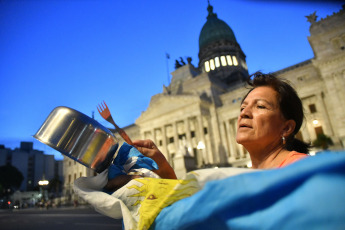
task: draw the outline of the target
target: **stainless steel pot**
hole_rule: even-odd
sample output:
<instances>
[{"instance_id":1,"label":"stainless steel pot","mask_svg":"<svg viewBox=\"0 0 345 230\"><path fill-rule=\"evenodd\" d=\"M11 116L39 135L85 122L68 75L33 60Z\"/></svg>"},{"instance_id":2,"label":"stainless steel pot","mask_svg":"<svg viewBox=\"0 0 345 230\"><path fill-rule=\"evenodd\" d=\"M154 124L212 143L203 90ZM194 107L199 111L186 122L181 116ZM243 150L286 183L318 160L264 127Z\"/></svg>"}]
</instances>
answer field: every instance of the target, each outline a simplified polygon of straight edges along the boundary
<instances>
[{"instance_id":1,"label":"stainless steel pot","mask_svg":"<svg viewBox=\"0 0 345 230\"><path fill-rule=\"evenodd\" d=\"M118 146L118 141L111 131L110 131L95 120L76 110L66 107L61 106L54 109L34 136L36 139L60 152L66 156L94 170L99 173L108 168L112 161Z\"/></svg>"}]
</instances>

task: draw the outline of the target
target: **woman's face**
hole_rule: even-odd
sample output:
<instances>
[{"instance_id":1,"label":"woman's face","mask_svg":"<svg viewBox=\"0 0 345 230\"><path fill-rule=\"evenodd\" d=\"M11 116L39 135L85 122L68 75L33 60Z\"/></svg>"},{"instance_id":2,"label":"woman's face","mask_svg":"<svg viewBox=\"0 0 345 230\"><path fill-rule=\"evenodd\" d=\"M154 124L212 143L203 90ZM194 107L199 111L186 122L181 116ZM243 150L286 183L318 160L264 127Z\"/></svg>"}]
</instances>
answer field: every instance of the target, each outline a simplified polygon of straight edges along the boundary
<instances>
[{"instance_id":1,"label":"woman's face","mask_svg":"<svg viewBox=\"0 0 345 230\"><path fill-rule=\"evenodd\" d=\"M254 146L260 148L265 148L275 143L277 144L281 143L281 140L285 123L285 120L280 110L277 98L277 93L272 87L262 86L254 89L249 93L241 105L241 111L238 120L236 141L246 147Z\"/></svg>"}]
</instances>

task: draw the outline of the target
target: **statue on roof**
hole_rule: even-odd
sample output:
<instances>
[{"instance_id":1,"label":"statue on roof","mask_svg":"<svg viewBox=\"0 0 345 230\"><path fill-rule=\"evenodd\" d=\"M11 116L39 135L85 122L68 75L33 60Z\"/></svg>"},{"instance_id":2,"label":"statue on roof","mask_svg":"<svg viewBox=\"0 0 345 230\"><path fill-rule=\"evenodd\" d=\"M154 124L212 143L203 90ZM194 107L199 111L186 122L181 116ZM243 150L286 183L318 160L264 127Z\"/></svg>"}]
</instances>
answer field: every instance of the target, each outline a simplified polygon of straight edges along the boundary
<instances>
[{"instance_id":1,"label":"statue on roof","mask_svg":"<svg viewBox=\"0 0 345 230\"><path fill-rule=\"evenodd\" d=\"M180 57L180 61L176 60L175 61L175 69L179 69L178 68L183 66L186 65L186 64L182 57Z\"/></svg>"},{"instance_id":2,"label":"statue on roof","mask_svg":"<svg viewBox=\"0 0 345 230\"><path fill-rule=\"evenodd\" d=\"M304 16L309 20L306 20L312 24L316 22L317 18L316 11L314 13L308 16Z\"/></svg>"},{"instance_id":3,"label":"statue on roof","mask_svg":"<svg viewBox=\"0 0 345 230\"><path fill-rule=\"evenodd\" d=\"M182 66L180 62L177 60L175 60L175 69L177 69L181 67Z\"/></svg>"},{"instance_id":4,"label":"statue on roof","mask_svg":"<svg viewBox=\"0 0 345 230\"><path fill-rule=\"evenodd\" d=\"M180 62L182 65L186 65L186 64L183 59L184 58L180 57Z\"/></svg>"}]
</instances>

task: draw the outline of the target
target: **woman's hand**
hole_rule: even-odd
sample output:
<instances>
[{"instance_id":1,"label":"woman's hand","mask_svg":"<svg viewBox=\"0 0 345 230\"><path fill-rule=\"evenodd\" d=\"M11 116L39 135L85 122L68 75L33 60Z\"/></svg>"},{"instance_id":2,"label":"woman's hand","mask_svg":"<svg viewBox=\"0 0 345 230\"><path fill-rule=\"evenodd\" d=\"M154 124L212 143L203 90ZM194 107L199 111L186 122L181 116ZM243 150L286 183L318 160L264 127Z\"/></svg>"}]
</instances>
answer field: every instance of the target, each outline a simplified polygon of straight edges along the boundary
<instances>
[{"instance_id":1,"label":"woman's hand","mask_svg":"<svg viewBox=\"0 0 345 230\"><path fill-rule=\"evenodd\" d=\"M157 164L159 168L158 170L151 170L154 172L162 178L165 179L177 179L176 175L174 171L162 153L161 153L152 140L134 140L133 142L133 146L137 148L142 154L154 160Z\"/></svg>"},{"instance_id":2,"label":"woman's hand","mask_svg":"<svg viewBox=\"0 0 345 230\"><path fill-rule=\"evenodd\" d=\"M142 154L154 160L157 164L159 168L158 170L151 170L154 172L162 178L165 179L177 179L176 175L174 171L164 156L159 150L153 142L152 140L134 140L133 142L133 146L137 148ZM138 175L120 175L108 181L105 187L104 188L108 190L113 192L122 187L126 184L133 179L142 177Z\"/></svg>"}]
</instances>

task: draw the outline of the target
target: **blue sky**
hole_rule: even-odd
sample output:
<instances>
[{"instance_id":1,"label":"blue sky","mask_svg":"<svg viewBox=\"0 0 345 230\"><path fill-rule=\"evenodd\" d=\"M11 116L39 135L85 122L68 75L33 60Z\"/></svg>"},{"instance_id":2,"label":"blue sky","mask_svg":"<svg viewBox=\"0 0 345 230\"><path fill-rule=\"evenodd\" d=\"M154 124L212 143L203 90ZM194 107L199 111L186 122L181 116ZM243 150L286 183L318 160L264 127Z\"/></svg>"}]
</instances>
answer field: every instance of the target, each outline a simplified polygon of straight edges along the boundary
<instances>
[{"instance_id":1,"label":"blue sky","mask_svg":"<svg viewBox=\"0 0 345 230\"><path fill-rule=\"evenodd\" d=\"M19 147L21 141L33 141L35 149L43 150L48 154L55 154L57 159L62 159L61 154L55 152L49 147L41 144L32 137L52 110L58 106L67 106L91 116L94 111L96 120L108 127L112 127L101 118L96 109L97 104L105 100L119 126L126 126L132 124L148 106L152 95L162 92L163 86L168 84L168 72L174 71L174 59L192 57L192 64L198 66L198 38L207 16L207 0L145 0L120 1L115 0L0 0L0 80L1 84L0 97L0 143L9 148ZM250 73L260 70L264 72L276 71L314 57L307 39L310 24L305 17L316 11L318 20L339 11L342 7L341 1L298 1L210 0L216 14L232 28L237 40L247 57L247 64ZM166 53L170 54L170 59L166 60Z\"/></svg>"}]
</instances>

